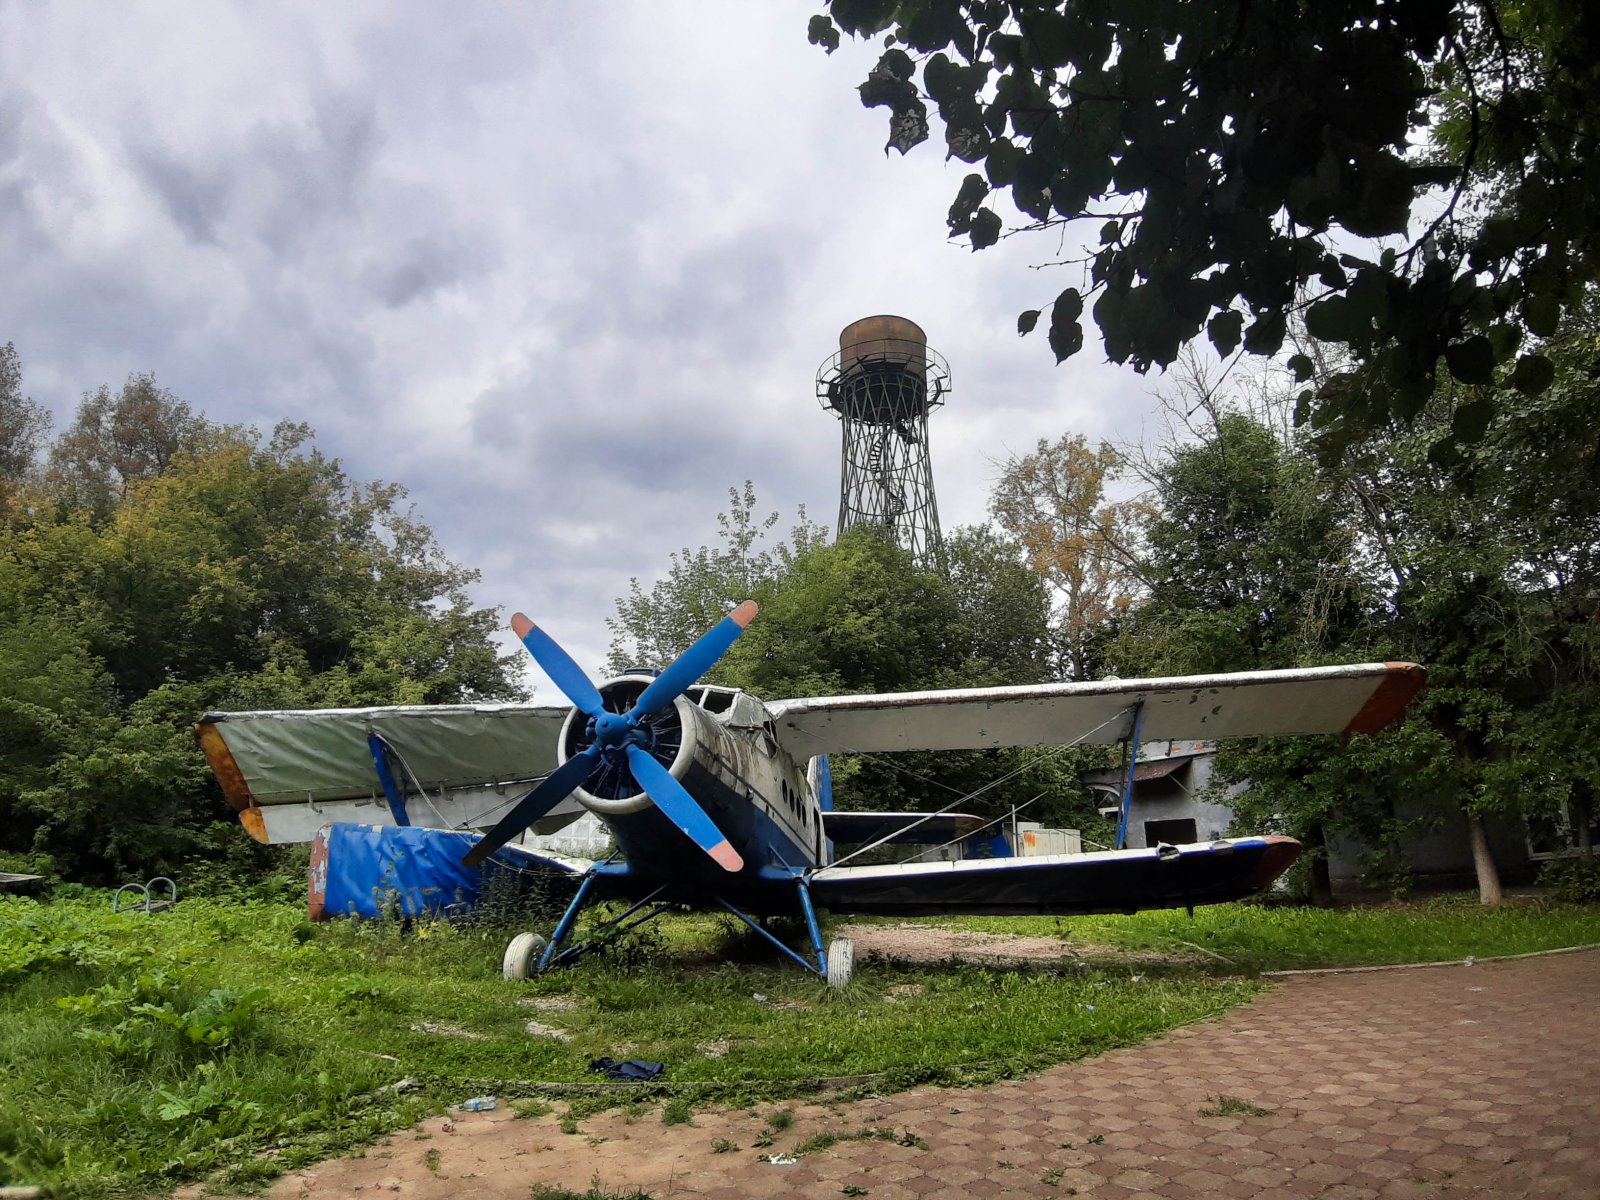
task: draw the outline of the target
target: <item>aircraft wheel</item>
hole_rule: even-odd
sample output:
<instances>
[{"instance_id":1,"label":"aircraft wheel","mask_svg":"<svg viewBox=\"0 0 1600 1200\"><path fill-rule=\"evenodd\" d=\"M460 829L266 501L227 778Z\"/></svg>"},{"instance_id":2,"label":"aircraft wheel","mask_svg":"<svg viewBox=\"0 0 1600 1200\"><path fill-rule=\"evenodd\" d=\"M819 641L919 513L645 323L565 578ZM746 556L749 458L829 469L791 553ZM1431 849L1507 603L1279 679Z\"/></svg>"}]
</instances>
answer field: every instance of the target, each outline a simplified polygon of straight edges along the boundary
<instances>
[{"instance_id":1,"label":"aircraft wheel","mask_svg":"<svg viewBox=\"0 0 1600 1200\"><path fill-rule=\"evenodd\" d=\"M502 970L503 978L507 980L521 980L529 978L536 972L539 959L547 945L546 939L532 932L525 932L515 936L509 943L504 954Z\"/></svg>"},{"instance_id":2,"label":"aircraft wheel","mask_svg":"<svg viewBox=\"0 0 1600 1200\"><path fill-rule=\"evenodd\" d=\"M850 939L836 938L829 945L827 951L827 983L830 988L844 988L851 980L853 972L853 944Z\"/></svg>"}]
</instances>

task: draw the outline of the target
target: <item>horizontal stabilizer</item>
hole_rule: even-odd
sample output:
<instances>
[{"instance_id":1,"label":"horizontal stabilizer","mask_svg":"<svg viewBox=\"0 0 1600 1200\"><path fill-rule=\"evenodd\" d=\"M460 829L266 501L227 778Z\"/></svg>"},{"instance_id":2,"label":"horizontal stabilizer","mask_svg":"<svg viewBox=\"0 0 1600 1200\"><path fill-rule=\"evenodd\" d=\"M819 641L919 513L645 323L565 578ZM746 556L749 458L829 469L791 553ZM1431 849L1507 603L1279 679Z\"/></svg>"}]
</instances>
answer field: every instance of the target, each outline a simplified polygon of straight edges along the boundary
<instances>
[{"instance_id":1,"label":"horizontal stabilizer","mask_svg":"<svg viewBox=\"0 0 1600 1200\"><path fill-rule=\"evenodd\" d=\"M953 813L933 814L927 813L826 811L821 814L824 833L831 840L850 844L875 842L894 834L889 844L940 844L969 835L982 824L982 818L968 814Z\"/></svg>"},{"instance_id":2,"label":"horizontal stabilizer","mask_svg":"<svg viewBox=\"0 0 1600 1200\"><path fill-rule=\"evenodd\" d=\"M837 914L912 916L947 914L1001 915L1122 913L1235 901L1264 890L1298 858L1302 847L1294 839L1272 836L1191 845L1087 853L872 866L843 866L820 869L811 878L811 895L817 904Z\"/></svg>"}]
</instances>

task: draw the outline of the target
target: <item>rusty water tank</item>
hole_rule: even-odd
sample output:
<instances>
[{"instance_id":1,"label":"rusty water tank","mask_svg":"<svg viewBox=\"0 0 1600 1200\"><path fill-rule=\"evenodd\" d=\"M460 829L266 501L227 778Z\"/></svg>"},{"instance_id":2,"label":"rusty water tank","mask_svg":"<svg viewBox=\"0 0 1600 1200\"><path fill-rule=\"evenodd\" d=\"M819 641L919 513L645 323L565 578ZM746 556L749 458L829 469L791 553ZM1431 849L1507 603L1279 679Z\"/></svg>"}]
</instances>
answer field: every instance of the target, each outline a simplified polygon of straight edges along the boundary
<instances>
[{"instance_id":1,"label":"rusty water tank","mask_svg":"<svg viewBox=\"0 0 1600 1200\"><path fill-rule=\"evenodd\" d=\"M841 331L836 373L827 394L827 403L845 418L872 424L887 424L905 421L927 406L928 349L925 332L911 320L891 315L877 315L852 322Z\"/></svg>"}]
</instances>

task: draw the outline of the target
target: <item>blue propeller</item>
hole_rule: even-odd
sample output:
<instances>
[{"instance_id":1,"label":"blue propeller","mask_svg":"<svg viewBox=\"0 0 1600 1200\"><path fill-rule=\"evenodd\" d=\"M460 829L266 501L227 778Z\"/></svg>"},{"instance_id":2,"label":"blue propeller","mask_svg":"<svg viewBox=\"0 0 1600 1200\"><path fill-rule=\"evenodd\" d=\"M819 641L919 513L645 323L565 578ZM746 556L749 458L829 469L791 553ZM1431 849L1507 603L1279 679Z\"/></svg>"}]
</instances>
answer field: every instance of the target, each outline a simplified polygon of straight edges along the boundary
<instances>
[{"instance_id":1,"label":"blue propeller","mask_svg":"<svg viewBox=\"0 0 1600 1200\"><path fill-rule=\"evenodd\" d=\"M523 798L462 860L474 867L554 808L599 769L626 769L662 813L728 872L743 868L742 858L690 794L647 749L651 739L646 721L666 708L716 663L756 615L757 605L747 600L709 631L646 687L627 714L607 712L601 695L583 671L559 645L520 612L513 617L512 627L535 660L562 692L588 718L594 742L568 760Z\"/></svg>"}]
</instances>

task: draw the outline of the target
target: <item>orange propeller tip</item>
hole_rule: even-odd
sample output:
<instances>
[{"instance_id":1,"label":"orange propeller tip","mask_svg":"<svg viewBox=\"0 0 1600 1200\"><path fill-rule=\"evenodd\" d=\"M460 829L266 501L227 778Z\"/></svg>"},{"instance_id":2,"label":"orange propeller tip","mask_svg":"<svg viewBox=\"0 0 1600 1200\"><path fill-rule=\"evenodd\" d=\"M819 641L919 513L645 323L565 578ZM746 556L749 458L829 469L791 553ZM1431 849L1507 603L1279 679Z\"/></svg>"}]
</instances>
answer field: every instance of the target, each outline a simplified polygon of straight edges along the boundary
<instances>
[{"instance_id":1,"label":"orange propeller tip","mask_svg":"<svg viewBox=\"0 0 1600 1200\"><path fill-rule=\"evenodd\" d=\"M514 633L520 638L525 637L529 630L533 628L533 623L523 612L516 612L511 619L511 627Z\"/></svg>"},{"instance_id":2,"label":"orange propeller tip","mask_svg":"<svg viewBox=\"0 0 1600 1200\"><path fill-rule=\"evenodd\" d=\"M741 629L747 627L757 614L759 610L757 604L751 600L745 600L729 616Z\"/></svg>"},{"instance_id":3,"label":"orange propeller tip","mask_svg":"<svg viewBox=\"0 0 1600 1200\"><path fill-rule=\"evenodd\" d=\"M743 860L728 841L724 840L708 851L709 856L727 871L732 872L740 871L743 867Z\"/></svg>"}]
</instances>

